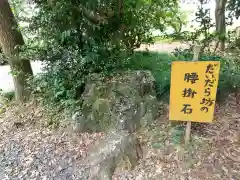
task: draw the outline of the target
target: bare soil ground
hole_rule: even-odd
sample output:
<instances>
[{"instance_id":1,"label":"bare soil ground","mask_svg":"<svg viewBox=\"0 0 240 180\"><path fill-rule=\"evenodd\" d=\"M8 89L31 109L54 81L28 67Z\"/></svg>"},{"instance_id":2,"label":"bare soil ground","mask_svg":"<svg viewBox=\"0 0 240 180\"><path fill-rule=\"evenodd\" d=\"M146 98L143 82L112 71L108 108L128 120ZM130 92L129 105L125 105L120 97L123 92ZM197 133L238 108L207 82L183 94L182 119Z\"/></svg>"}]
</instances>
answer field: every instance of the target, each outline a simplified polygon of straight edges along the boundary
<instances>
[{"instance_id":1,"label":"bare soil ground","mask_svg":"<svg viewBox=\"0 0 240 180\"><path fill-rule=\"evenodd\" d=\"M155 43L151 45L141 45L141 47L137 50L144 50L148 49L150 51L154 51L165 52L170 53L174 51L174 49L179 48L180 48L184 49L188 47L189 46L180 42L163 43L159 42L157 43Z\"/></svg>"},{"instance_id":2,"label":"bare soil ground","mask_svg":"<svg viewBox=\"0 0 240 180\"><path fill-rule=\"evenodd\" d=\"M180 147L184 147L183 142L183 133L181 136L178 129L176 128L183 123L171 123L168 121L167 106L165 112L149 129L142 133L142 141L145 145L145 155L136 168L132 171L122 171L116 173L115 180L125 179L148 180L219 180L240 180L240 107L236 100L235 96L233 95L226 99L226 103L216 107L215 119L212 124L201 124L199 123L193 124L192 128L191 143L185 149L183 157L179 157L181 149Z\"/></svg>"},{"instance_id":3,"label":"bare soil ground","mask_svg":"<svg viewBox=\"0 0 240 180\"><path fill-rule=\"evenodd\" d=\"M183 134L179 133L183 123L169 122L167 106L153 125L147 129L140 131L139 136L143 146L144 156L139 162L138 166L131 170L117 170L114 176L114 180L197 180L240 180L240 107L233 95L231 98L227 98L226 103L216 107L215 121L211 124L193 124L192 130L191 143L185 149L183 157L179 158L179 154L180 147L183 147L182 142ZM45 127L44 122L46 118L42 109L37 108L33 103L29 105L21 108L11 107L0 117L0 175L1 179L19 180L20 179L39 179L70 180L78 179L78 171L77 167L81 159L86 156L88 147L97 140L102 138L105 135L101 133L89 134L81 134L77 135L63 128L57 130L52 128Z\"/></svg>"},{"instance_id":4,"label":"bare soil ground","mask_svg":"<svg viewBox=\"0 0 240 180\"><path fill-rule=\"evenodd\" d=\"M84 133L78 135L73 133L68 129L61 127L57 129L46 127L50 117L45 116L44 110L34 103L31 103L21 107L13 106L7 108L5 113L0 115L0 179L3 180L53 180L73 180L78 179L76 164L83 158L86 156L87 149L95 140L100 139L105 135L102 133L96 133L92 134Z\"/></svg>"}]
</instances>

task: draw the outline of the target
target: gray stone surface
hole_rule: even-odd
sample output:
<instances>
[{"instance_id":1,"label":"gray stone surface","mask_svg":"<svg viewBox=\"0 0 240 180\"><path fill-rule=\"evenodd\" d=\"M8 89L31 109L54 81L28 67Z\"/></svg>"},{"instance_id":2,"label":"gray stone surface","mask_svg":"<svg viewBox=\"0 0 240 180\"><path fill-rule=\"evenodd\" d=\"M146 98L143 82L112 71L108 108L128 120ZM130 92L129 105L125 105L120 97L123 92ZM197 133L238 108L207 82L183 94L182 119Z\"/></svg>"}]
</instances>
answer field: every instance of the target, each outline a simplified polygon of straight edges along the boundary
<instances>
[{"instance_id":1,"label":"gray stone surface","mask_svg":"<svg viewBox=\"0 0 240 180\"><path fill-rule=\"evenodd\" d=\"M130 71L121 73L112 77L105 78L95 74L91 75L87 81L85 90L82 97L83 101L82 111L74 114L73 119L74 129L82 132L87 131L93 132L97 131L122 130L126 130L129 132L133 132L142 126L145 126L149 124L155 119L158 114L158 104L155 93L155 81L152 75L149 71Z\"/></svg>"},{"instance_id":2,"label":"gray stone surface","mask_svg":"<svg viewBox=\"0 0 240 180\"><path fill-rule=\"evenodd\" d=\"M85 90L82 97L83 101L82 111L76 112L73 116L73 130L76 132L93 131L104 131L108 133L106 138L98 143L93 145L90 150L86 159L82 161L82 165L79 169L81 180L111 180L116 168L123 166L130 169L136 166L139 158L142 157L142 150L137 138L134 134L140 127L148 126L154 120L158 114L158 105L155 93L155 81L151 73L147 71L128 71L108 78L100 76L96 74L91 75L87 81Z\"/></svg>"},{"instance_id":3,"label":"gray stone surface","mask_svg":"<svg viewBox=\"0 0 240 180\"><path fill-rule=\"evenodd\" d=\"M130 134L126 131L121 131L117 132L109 133L107 137L103 140L96 144L90 149L88 157L82 161L82 166L79 167L80 171L79 172L81 180L111 180L113 175L116 168L122 167L131 169L135 167L139 158L142 154L140 146L136 137L134 134Z\"/></svg>"}]
</instances>

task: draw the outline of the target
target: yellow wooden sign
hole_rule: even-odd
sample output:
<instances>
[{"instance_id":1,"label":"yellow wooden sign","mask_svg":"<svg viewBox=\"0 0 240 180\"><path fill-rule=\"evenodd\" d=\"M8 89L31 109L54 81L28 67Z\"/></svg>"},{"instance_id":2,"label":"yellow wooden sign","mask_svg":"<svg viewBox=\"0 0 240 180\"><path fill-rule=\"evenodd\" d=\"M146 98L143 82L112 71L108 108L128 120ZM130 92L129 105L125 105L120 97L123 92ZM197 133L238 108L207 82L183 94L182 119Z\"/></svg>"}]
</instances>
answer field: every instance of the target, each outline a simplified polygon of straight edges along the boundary
<instances>
[{"instance_id":1,"label":"yellow wooden sign","mask_svg":"<svg viewBox=\"0 0 240 180\"><path fill-rule=\"evenodd\" d=\"M205 122L212 122L214 113L215 104L219 75L220 66L220 62L214 61L200 61L194 62L180 61L172 62L171 79L170 102L170 110L169 119L172 120L182 121Z\"/></svg>"}]
</instances>

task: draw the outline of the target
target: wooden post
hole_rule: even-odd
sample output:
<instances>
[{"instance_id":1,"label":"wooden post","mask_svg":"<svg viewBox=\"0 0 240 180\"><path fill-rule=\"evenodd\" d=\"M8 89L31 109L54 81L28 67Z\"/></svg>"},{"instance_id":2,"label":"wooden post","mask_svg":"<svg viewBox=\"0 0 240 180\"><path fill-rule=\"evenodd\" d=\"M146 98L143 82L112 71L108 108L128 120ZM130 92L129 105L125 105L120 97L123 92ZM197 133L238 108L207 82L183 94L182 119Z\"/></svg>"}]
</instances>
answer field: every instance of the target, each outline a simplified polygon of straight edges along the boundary
<instances>
[{"instance_id":1,"label":"wooden post","mask_svg":"<svg viewBox=\"0 0 240 180\"><path fill-rule=\"evenodd\" d=\"M187 124L185 134L185 145L186 147L189 143L191 131L191 121L187 121ZM199 45L195 45L194 48L194 54L192 62L193 61L198 61L199 57L199 54L201 50L201 46Z\"/></svg>"}]
</instances>

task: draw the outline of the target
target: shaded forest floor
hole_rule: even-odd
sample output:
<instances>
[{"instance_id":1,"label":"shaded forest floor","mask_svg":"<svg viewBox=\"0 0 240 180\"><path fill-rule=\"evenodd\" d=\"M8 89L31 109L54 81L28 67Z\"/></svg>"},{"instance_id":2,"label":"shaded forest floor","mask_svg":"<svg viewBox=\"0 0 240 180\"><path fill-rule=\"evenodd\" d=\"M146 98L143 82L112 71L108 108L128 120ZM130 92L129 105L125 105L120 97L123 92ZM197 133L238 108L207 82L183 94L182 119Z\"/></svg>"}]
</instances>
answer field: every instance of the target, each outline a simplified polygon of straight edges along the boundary
<instances>
[{"instance_id":1,"label":"shaded forest floor","mask_svg":"<svg viewBox=\"0 0 240 180\"><path fill-rule=\"evenodd\" d=\"M150 128L142 133L142 141L145 145L145 156L134 170L130 172L125 172L125 178L119 178L123 176L122 172L116 175L116 179L157 180L206 180L240 180L240 107L236 95L230 95L223 104L216 106L215 119L212 124L204 124L196 123L192 125L191 143L189 145L185 150L184 157L179 158L179 152L183 146L184 129L181 123L174 122L170 123L168 120L168 108L166 107L165 111Z\"/></svg>"},{"instance_id":2,"label":"shaded forest floor","mask_svg":"<svg viewBox=\"0 0 240 180\"><path fill-rule=\"evenodd\" d=\"M102 138L104 134L100 133L91 134L85 133L79 135L72 133L70 129L68 129L64 126L57 129L48 126L50 121L43 109L39 107L33 102L20 107L13 105L6 109L6 112L0 116L0 179L5 180L36 179L47 180L52 179L61 180L67 180L76 179L78 178L76 165L80 160L86 156L88 146L98 139ZM64 121L60 116L59 119Z\"/></svg>"},{"instance_id":3,"label":"shaded forest floor","mask_svg":"<svg viewBox=\"0 0 240 180\"><path fill-rule=\"evenodd\" d=\"M162 179L181 180L216 180L220 179L225 180L240 180L240 107L236 100L235 96L230 96L224 103L216 107L215 120L212 124L193 124L191 138L191 142L185 151L183 158L179 159L179 150L181 146L184 128L182 123L172 122L168 122L168 107L164 105L165 109L161 115L152 126L139 132L139 137L143 145L144 157L139 162L138 166L134 169L130 171L121 169L117 170L114 176L114 180L118 180L122 179L126 180L130 179L139 180L158 180ZM46 117L43 110L34 104L28 104L26 107L18 108L10 107L0 118L0 178L13 180L22 179L57 179L55 180L64 179L65 180L78 179L77 166L81 159L86 156L89 145L100 138L104 137L104 133L86 134L75 135L65 128L56 129L45 127L45 121Z\"/></svg>"}]
</instances>

